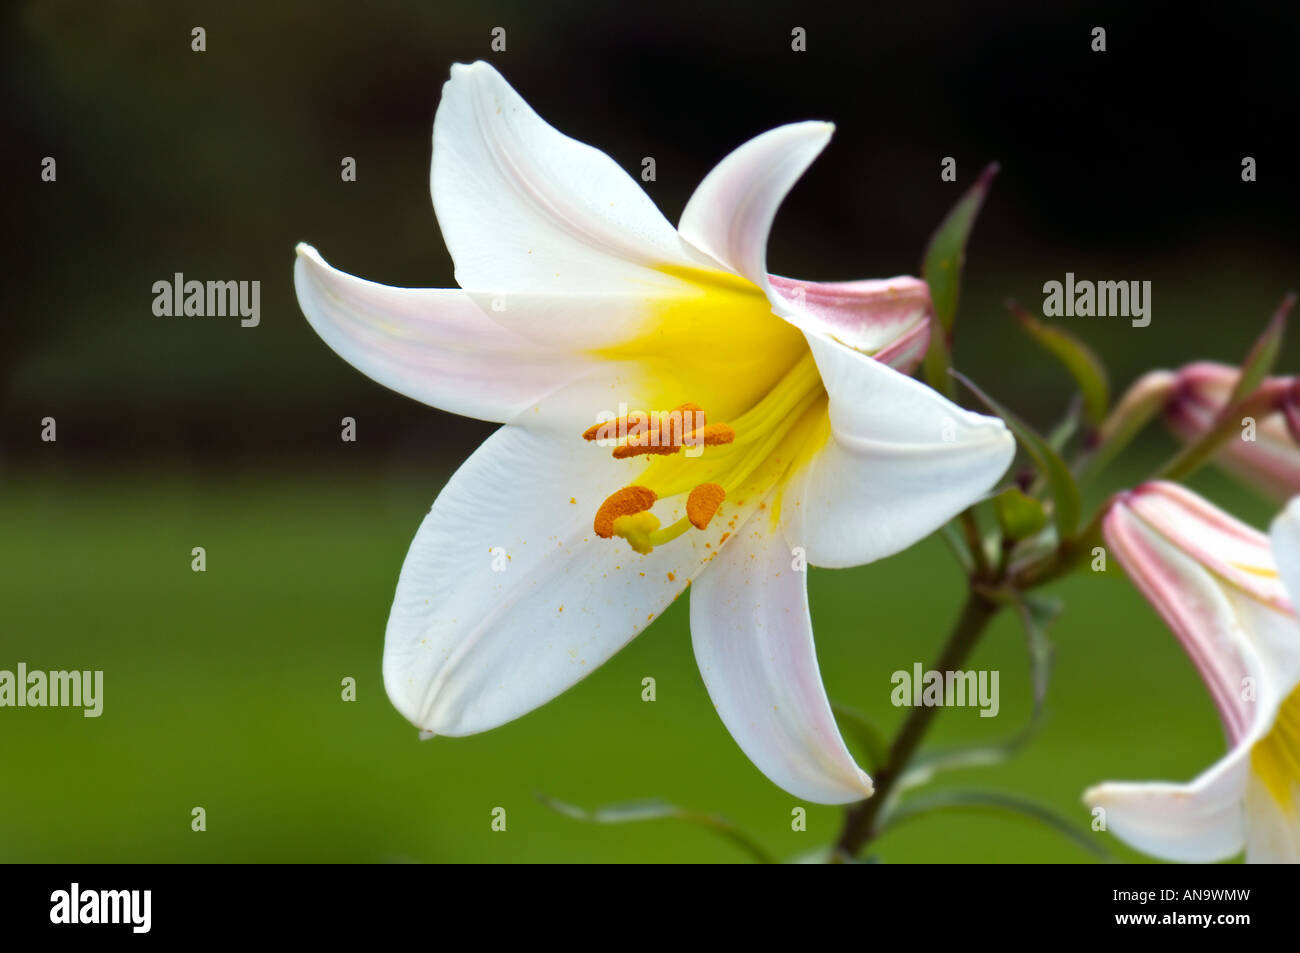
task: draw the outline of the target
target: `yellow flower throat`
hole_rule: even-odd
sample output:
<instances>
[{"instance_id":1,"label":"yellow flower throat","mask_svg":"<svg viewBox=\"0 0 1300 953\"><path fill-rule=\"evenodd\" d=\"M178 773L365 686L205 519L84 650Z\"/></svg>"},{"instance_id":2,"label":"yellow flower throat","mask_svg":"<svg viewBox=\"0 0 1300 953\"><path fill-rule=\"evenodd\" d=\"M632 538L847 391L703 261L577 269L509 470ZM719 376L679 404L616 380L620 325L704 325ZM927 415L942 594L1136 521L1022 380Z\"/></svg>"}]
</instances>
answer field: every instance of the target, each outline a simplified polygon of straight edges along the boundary
<instances>
[{"instance_id":1,"label":"yellow flower throat","mask_svg":"<svg viewBox=\"0 0 1300 953\"><path fill-rule=\"evenodd\" d=\"M756 476L774 477L787 468L824 419L825 392L811 353L806 351L770 391L732 422L709 422L704 407L686 402L668 411L635 413L593 425L583 433L584 439L613 445L612 455L619 460L643 455L654 458L636 484L623 487L608 497L598 509L592 525L601 538L623 537L636 552L646 554L693 528L706 529L728 496L753 483ZM685 515L665 528L650 510L657 502L686 494Z\"/></svg>"}]
</instances>

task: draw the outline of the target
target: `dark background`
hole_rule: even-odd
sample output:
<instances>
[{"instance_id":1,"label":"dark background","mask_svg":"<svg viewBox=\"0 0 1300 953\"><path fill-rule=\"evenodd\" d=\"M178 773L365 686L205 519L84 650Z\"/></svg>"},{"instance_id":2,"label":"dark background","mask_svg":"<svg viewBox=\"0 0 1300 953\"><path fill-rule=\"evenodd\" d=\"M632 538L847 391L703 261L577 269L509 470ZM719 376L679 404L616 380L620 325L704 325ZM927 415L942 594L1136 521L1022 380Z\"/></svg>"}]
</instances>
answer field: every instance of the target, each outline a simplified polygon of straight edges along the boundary
<instances>
[{"instance_id":1,"label":"dark background","mask_svg":"<svg viewBox=\"0 0 1300 953\"><path fill-rule=\"evenodd\" d=\"M1059 398L1055 367L1030 365L999 304L1009 294L1037 307L1043 282L1072 270L1079 278L1153 280L1154 324L1139 332L1114 319L1076 319L1121 384L1150 363L1176 365L1208 350L1237 357L1296 275L1296 15L1288 5L1141 4L660 4L603 9L577 4L40 2L8 6L2 61L10 130L3 156L9 275L1 372L6 457L41 452L33 415L63 417L62 451L132 458L140 451L188 457L315 452L343 408L367 418L370 444L397 448L448 423L356 375L316 340L295 306L291 276L294 243L306 239L341 269L386 283L429 286L453 283L426 188L431 122L450 63L487 57L557 129L606 150L636 176L642 156L655 156L659 179L646 187L672 221L703 174L732 147L775 124L815 117L837 122L836 139L788 200L772 236L771 270L818 280L914 273L930 230L988 160L1003 168L973 242L961 360L968 371L1017 405ZM178 271L200 278L262 280L262 327L236 331L228 320L154 318L150 285ZM958 159L958 184L939 181L940 157ZM58 158L57 184L39 181L41 157ZM207 28L208 52L190 51L191 26ZM489 51L491 28L507 28L508 52ZM341 156L357 158L358 181L340 181ZM808 52L789 50L793 25L808 30ZM1257 158L1258 182L1240 181L1242 156ZM1107 28L1107 52L1090 51L1092 26ZM1026 365L1006 376L1004 356Z\"/></svg>"},{"instance_id":2,"label":"dark background","mask_svg":"<svg viewBox=\"0 0 1300 953\"><path fill-rule=\"evenodd\" d=\"M769 251L772 271L823 280L916 273L928 234L988 160L1003 166L970 245L957 345L959 367L1042 427L1065 407L1070 384L1003 312L1007 295L1038 309L1043 281L1064 277L1153 281L1153 323L1136 330L1124 318L1062 318L1109 363L1116 392L1147 367L1241 357L1285 291L1298 285L1295 5L666 3L612 4L44 2L5 5L0 53L6 128L0 158L6 286L0 319L0 664L105 669L105 715L95 722L74 711L0 709L0 858L28 860L736 860L728 843L668 822L600 829L557 816L535 803L536 790L587 805L651 796L734 817L782 857L830 842L839 811L811 807L807 834L790 832L790 798L766 781L726 737L694 670L681 603L601 671L543 710L487 735L422 744L385 700L378 671L384 621L406 546L443 480L492 428L427 409L369 381L330 352L300 315L292 289L293 245L308 240L336 267L387 284L437 286L453 281L427 194L431 123L451 63L488 58L551 124L608 152L633 174L653 155L659 178L645 187L672 221L711 165L747 138L788 120L833 119L838 133L780 212ZM1011 764L964 773L959 783L1026 794L1087 825L1079 793L1104 778L1191 778L1223 751L1213 710L1187 659L1124 580L1076 578L1057 588L1071 609L1055 630L1057 668L1043 734ZM877 566L810 575L819 652L830 695L893 725L888 673L931 658L961 595L960 576L934 539ZM888 860L1083 860L1090 855L1040 829L992 817L921 821L879 842ZM941 743L1010 736L1030 709L1023 635L1004 618L971 664L1001 670L1002 714L992 726L966 709L939 718ZM180 271L195 279L261 280L261 326L241 329L236 318L155 318L151 285ZM1195 485L1259 526L1273 508L1208 471ZM1138 481L1173 444L1155 427L1103 489ZM490 809L509 806L512 835L489 833ZM659 677L660 702L639 701L643 675ZM342 416L358 419L358 444L339 442ZM957 158L958 183L939 181L941 157ZM357 677L358 702L339 701L341 677ZM208 548L208 573L189 571L194 545ZM209 810L209 831L190 831L192 806ZM341 157L357 158L358 181L340 182ZM43 416L58 419L58 442L40 442ZM40 181L42 157L57 158L57 183ZM807 29L807 53L790 51L792 27ZM1092 27L1107 28L1107 52L1090 51ZM207 52L191 52L191 27L207 29ZM1258 182L1240 181L1245 155L1258 160ZM507 29L508 51L490 52L494 26ZM1280 368L1298 370L1293 337Z\"/></svg>"}]
</instances>

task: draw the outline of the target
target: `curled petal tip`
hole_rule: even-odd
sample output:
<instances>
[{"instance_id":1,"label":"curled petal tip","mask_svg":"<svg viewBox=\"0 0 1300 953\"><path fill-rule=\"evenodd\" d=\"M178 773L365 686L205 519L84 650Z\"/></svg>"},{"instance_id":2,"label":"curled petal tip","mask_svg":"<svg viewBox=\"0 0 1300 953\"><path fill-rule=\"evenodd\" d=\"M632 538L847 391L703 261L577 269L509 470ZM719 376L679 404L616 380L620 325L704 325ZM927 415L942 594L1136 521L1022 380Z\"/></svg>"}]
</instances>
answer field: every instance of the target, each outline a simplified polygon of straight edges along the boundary
<instances>
[{"instance_id":1,"label":"curled petal tip","mask_svg":"<svg viewBox=\"0 0 1300 953\"><path fill-rule=\"evenodd\" d=\"M871 798L875 794L874 784L868 773L859 769L859 779L863 793L863 799Z\"/></svg>"}]
</instances>

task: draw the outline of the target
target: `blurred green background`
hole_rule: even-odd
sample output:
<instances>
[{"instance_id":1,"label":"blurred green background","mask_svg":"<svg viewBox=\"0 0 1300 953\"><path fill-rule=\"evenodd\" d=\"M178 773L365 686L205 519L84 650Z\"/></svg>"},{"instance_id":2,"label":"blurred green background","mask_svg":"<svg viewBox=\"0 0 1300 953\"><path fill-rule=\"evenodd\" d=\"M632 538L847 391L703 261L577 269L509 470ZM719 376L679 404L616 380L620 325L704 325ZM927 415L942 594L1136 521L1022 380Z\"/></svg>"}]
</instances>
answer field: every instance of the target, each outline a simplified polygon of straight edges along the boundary
<instances>
[{"instance_id":1,"label":"blurred green background","mask_svg":"<svg viewBox=\"0 0 1300 953\"><path fill-rule=\"evenodd\" d=\"M0 45L9 148L3 153L8 281L0 359L0 667L104 669L105 711L97 721L70 709L0 709L0 860L18 861L737 861L745 856L715 834L674 821L594 827L559 816L535 801L538 792L588 807L648 797L727 815L782 858L832 841L841 812L810 805L807 833L790 831L791 800L747 762L717 719L693 664L683 599L602 670L542 710L484 736L423 742L385 700L379 670L384 622L405 549L442 482L491 428L445 416L378 387L341 362L311 332L292 297L293 244L307 239L341 269L390 284L450 285L452 272L428 200L429 131L450 63L489 57L547 120L636 170L652 154L659 178L645 187L672 220L711 164L744 139L780 122L817 117L837 122L836 140L787 201L772 238L771 269L817 280L914 272L929 232L986 160L1004 165L970 247L957 362L989 391L1044 427L1066 406L1069 386L1001 310L1009 294L1037 308L1043 281L1064 276L1153 281L1154 321L1143 330L1117 319L1072 319L1108 364L1117 391L1144 369L1205 357L1238 360L1296 274L1297 178L1284 171L1283 106L1294 101L1294 13L1263 8L1230 23L1189 8L1179 23L1124 7L1009 5L997 20L945 3L882 12L857 5L673 4L598 13L574 4L32 2L7 6ZM1102 779L1190 778L1223 751L1216 715L1187 658L1123 578L1086 576L1057 585L1068 611L1052 632L1058 658L1042 734L1010 764L946 775L940 784L1024 793L1087 825L1081 790ZM933 539L870 568L810 573L819 656L830 696L893 726L889 673L932 658L958 606L962 580L941 542ZM1083 861L1089 854L1039 827L992 816L947 815L898 828L872 849L887 861ZM960 708L937 719L935 742L994 740L1015 732L1031 709L1023 634L1002 618L970 664L1002 671L999 718ZM192 277L262 281L262 323L153 317L151 285L178 270ZM1263 526L1272 506L1209 472L1195 486L1245 519ZM1100 490L1139 480L1173 445L1154 429ZM1090 54L1087 34L1097 22L1109 27L1109 52ZM338 419L357 417L359 443L339 443ZM957 157L959 184L939 182L939 158ZM1240 182L1240 156L1258 157L1260 181ZM808 53L789 52L789 30L808 29ZM58 182L39 181L41 157L57 157ZM507 28L508 52L490 53L491 27ZM58 442L39 441L41 417L58 419ZM340 157L357 158L358 181L339 181ZM207 53L190 51L191 27L207 29ZM190 572L190 548L202 545L209 571ZM208 831L190 831L191 807L207 809ZM657 678L658 701L639 700L644 676ZM358 701L339 700L344 676L357 679ZM507 832L489 830L496 806L508 809ZM1288 343L1281 369L1294 372L1298 350Z\"/></svg>"}]
</instances>

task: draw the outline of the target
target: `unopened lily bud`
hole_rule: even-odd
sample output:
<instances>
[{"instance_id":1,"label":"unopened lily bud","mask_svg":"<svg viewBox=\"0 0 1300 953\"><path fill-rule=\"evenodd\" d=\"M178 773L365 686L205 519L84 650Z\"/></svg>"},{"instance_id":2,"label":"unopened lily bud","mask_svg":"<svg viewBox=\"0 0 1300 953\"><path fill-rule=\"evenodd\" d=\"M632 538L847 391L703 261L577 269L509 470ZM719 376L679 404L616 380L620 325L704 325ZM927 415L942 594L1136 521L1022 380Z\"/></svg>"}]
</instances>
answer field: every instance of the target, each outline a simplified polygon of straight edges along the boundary
<instances>
[{"instance_id":1,"label":"unopened lily bud","mask_svg":"<svg viewBox=\"0 0 1300 953\"><path fill-rule=\"evenodd\" d=\"M1300 443L1294 435L1300 427L1288 427L1286 404L1293 399L1296 383L1293 378L1268 378L1261 385L1265 407L1273 406L1269 412L1256 415L1245 414L1235 423L1241 431L1225 442L1215 458L1216 463L1243 481L1280 500L1300 492ZM1205 435L1228 402L1239 378L1239 368L1212 362L1199 362L1186 366L1177 372L1165 408L1165 419L1175 434L1187 444ZM1300 426L1300 410L1292 410L1292 416Z\"/></svg>"}]
</instances>

